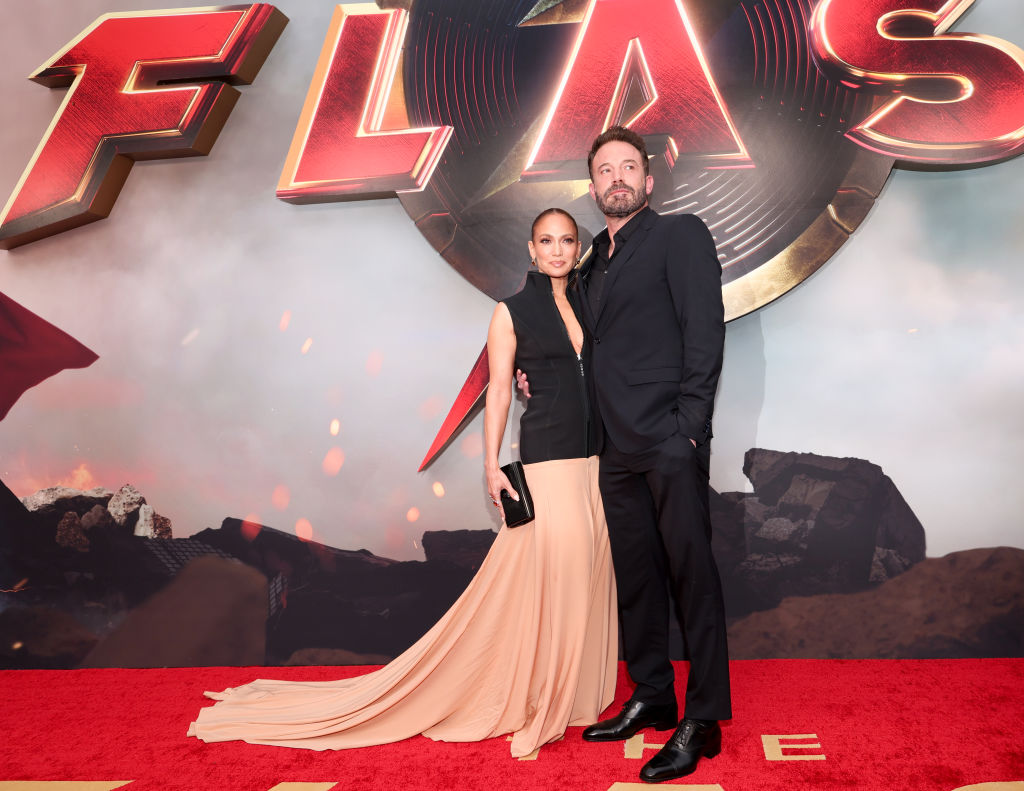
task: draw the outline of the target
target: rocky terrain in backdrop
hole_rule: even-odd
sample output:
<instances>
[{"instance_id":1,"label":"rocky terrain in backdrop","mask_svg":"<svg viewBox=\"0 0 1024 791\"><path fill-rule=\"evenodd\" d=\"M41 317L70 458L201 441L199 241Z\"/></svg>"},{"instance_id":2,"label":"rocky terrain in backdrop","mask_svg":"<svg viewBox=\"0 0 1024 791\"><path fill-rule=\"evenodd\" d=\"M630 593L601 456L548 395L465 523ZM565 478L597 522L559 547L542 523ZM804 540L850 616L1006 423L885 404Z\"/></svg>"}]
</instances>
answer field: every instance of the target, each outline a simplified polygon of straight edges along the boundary
<instances>
[{"instance_id":1,"label":"rocky terrain in backdrop","mask_svg":"<svg viewBox=\"0 0 1024 791\"><path fill-rule=\"evenodd\" d=\"M1024 549L1000 547L966 550L924 560L905 573L873 589L851 594L831 594L786 598L774 609L752 614L732 624L729 631L730 658L925 658L1024 657Z\"/></svg>"},{"instance_id":2,"label":"rocky terrain in backdrop","mask_svg":"<svg viewBox=\"0 0 1024 791\"><path fill-rule=\"evenodd\" d=\"M47 489L21 501L0 483L0 667L151 666L257 664L380 664L408 647L446 611L478 569L496 535L490 530L427 531L422 536L425 561L397 561L364 551L339 550L275 529L230 518L187 539L174 539L170 522L152 510L138 491ZM925 531L897 489L878 466L864 460L751 449L743 464L753 492L711 493L715 553L721 570L730 625L731 654L736 657L1024 656L1024 549L973 550L925 560ZM682 659L682 643L674 633L674 656Z\"/></svg>"},{"instance_id":3,"label":"rocky terrain in backdrop","mask_svg":"<svg viewBox=\"0 0 1024 791\"><path fill-rule=\"evenodd\" d=\"M789 453L753 448L745 454L743 470L753 488L753 493L712 493L713 550L722 576L728 616L733 617L772 608L787 596L856 592L877 586L907 571L925 558L925 530L889 477L876 465L860 459L827 457L805 453Z\"/></svg>"}]
</instances>

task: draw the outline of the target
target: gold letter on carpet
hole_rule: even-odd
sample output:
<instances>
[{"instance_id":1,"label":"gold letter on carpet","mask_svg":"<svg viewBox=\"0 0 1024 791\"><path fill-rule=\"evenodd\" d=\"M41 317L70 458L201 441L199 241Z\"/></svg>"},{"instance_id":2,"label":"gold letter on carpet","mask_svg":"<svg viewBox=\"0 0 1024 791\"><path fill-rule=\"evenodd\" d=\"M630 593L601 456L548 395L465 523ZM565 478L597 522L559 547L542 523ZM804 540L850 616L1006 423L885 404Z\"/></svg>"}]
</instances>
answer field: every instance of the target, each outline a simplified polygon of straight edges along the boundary
<instances>
[{"instance_id":1,"label":"gold letter on carpet","mask_svg":"<svg viewBox=\"0 0 1024 791\"><path fill-rule=\"evenodd\" d=\"M624 757L627 759L642 759L644 750L647 749L659 749L664 746L664 743L647 743L644 739L644 734L641 732L626 740L624 744Z\"/></svg>"},{"instance_id":2,"label":"gold letter on carpet","mask_svg":"<svg viewBox=\"0 0 1024 791\"><path fill-rule=\"evenodd\" d=\"M765 757L770 761L797 761L826 760L826 756L822 754L785 754L782 749L796 750L820 749L821 745L816 741L812 743L791 743L790 740L796 740L817 739L816 734L793 734L789 735L761 735Z\"/></svg>"},{"instance_id":3,"label":"gold letter on carpet","mask_svg":"<svg viewBox=\"0 0 1024 791\"><path fill-rule=\"evenodd\" d=\"M1004 781L1002 782L987 782L963 786L952 791L1024 791L1024 781Z\"/></svg>"},{"instance_id":4,"label":"gold letter on carpet","mask_svg":"<svg viewBox=\"0 0 1024 791\"><path fill-rule=\"evenodd\" d=\"M133 782L132 780L122 781L0 781L0 791L112 791Z\"/></svg>"},{"instance_id":5,"label":"gold letter on carpet","mask_svg":"<svg viewBox=\"0 0 1024 791\"><path fill-rule=\"evenodd\" d=\"M336 782L284 782L276 785L268 791L328 791L336 786Z\"/></svg>"}]
</instances>

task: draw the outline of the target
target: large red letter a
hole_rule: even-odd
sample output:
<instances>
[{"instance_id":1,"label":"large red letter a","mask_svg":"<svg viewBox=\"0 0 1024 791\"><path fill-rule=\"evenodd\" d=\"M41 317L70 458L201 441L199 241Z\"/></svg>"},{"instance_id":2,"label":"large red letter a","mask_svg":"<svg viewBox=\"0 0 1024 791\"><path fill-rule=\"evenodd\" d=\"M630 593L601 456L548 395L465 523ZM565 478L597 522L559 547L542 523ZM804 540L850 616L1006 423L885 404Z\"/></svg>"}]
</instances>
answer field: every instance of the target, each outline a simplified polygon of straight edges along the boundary
<instances>
[{"instance_id":1,"label":"large red letter a","mask_svg":"<svg viewBox=\"0 0 1024 791\"><path fill-rule=\"evenodd\" d=\"M592 140L611 125L624 125L644 136L659 136L666 139L670 163L679 155L699 156L720 167L750 167L750 160L716 87L680 0L590 0L575 46L524 176L559 179L586 175L580 168ZM637 85L644 101L637 110L627 107L627 94L632 83Z\"/></svg>"}]
</instances>

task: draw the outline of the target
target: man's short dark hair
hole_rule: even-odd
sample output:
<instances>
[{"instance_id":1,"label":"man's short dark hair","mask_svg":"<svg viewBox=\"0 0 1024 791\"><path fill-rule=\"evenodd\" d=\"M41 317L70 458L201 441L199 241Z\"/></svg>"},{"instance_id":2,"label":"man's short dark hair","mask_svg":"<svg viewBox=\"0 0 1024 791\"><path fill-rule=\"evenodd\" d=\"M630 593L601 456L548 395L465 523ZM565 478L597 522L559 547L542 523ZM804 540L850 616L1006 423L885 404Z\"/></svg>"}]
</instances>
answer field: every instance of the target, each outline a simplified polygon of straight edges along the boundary
<instances>
[{"instance_id":1,"label":"man's short dark hair","mask_svg":"<svg viewBox=\"0 0 1024 791\"><path fill-rule=\"evenodd\" d=\"M592 164L597 151L605 144L612 141L618 141L630 144L640 152L645 177L649 175L649 167L648 154L645 143L642 137L632 130L621 126L612 126L600 134L594 141L588 155L588 171L593 178Z\"/></svg>"}]
</instances>

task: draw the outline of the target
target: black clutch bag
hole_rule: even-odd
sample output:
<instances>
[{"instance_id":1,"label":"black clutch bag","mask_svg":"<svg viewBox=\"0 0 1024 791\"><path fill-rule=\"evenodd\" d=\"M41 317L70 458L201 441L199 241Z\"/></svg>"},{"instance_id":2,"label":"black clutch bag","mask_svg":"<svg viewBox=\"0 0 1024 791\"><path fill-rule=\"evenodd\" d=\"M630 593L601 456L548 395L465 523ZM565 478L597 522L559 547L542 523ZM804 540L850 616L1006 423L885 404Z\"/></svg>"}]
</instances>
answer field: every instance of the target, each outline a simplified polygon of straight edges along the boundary
<instances>
[{"instance_id":1,"label":"black clutch bag","mask_svg":"<svg viewBox=\"0 0 1024 791\"><path fill-rule=\"evenodd\" d=\"M501 467L501 471L505 474L520 499L515 501L504 488L500 493L501 503L505 518L505 523L508 528L514 528L533 521L534 517L534 508L532 498L527 485L522 462L516 461Z\"/></svg>"}]
</instances>

